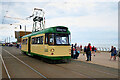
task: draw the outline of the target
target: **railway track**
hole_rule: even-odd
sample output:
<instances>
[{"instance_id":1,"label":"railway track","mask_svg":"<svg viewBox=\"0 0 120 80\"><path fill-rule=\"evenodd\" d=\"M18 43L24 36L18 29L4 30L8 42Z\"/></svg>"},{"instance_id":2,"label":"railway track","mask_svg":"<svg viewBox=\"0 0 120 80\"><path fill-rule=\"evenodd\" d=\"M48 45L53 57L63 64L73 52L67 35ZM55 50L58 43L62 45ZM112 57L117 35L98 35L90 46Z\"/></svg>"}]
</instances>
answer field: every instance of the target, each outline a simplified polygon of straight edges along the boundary
<instances>
[{"instance_id":1,"label":"railway track","mask_svg":"<svg viewBox=\"0 0 120 80\"><path fill-rule=\"evenodd\" d=\"M40 76L45 80L48 80L48 78L35 69L27 64L23 61L18 58L8 51L4 49L2 49L14 58L23 64L36 73ZM12 80L9 72L7 68L3 59L1 55L0 55L2 62L4 66L6 72L9 79L10 80Z\"/></svg>"}]
</instances>

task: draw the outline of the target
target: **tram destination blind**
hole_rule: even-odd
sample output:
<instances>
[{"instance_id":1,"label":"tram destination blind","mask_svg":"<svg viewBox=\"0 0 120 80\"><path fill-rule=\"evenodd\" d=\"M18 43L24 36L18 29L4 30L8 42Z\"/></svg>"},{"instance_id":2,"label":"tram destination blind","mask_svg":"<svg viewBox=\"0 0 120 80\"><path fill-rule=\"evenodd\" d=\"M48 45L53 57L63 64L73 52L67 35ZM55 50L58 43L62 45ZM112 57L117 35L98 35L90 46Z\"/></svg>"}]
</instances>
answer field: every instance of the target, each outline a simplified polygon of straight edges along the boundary
<instances>
[{"instance_id":1,"label":"tram destination blind","mask_svg":"<svg viewBox=\"0 0 120 80\"><path fill-rule=\"evenodd\" d=\"M55 29L57 30L55 31L60 32L67 32L67 28L63 28L59 27Z\"/></svg>"}]
</instances>

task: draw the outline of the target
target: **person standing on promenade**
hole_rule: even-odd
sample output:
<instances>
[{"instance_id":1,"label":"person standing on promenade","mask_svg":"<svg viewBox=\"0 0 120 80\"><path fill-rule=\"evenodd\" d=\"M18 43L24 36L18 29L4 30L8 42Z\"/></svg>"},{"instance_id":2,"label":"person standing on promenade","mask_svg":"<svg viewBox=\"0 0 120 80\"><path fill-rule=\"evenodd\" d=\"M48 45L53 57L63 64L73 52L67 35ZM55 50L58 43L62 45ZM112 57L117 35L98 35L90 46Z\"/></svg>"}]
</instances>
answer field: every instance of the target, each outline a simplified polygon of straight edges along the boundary
<instances>
[{"instance_id":1,"label":"person standing on promenade","mask_svg":"<svg viewBox=\"0 0 120 80\"><path fill-rule=\"evenodd\" d=\"M82 45L80 45L80 49L82 52Z\"/></svg>"},{"instance_id":2,"label":"person standing on promenade","mask_svg":"<svg viewBox=\"0 0 120 80\"><path fill-rule=\"evenodd\" d=\"M112 45L111 49L110 53L111 51L111 55L110 60L114 57L114 49Z\"/></svg>"},{"instance_id":3,"label":"person standing on promenade","mask_svg":"<svg viewBox=\"0 0 120 80\"><path fill-rule=\"evenodd\" d=\"M74 47L76 51L77 44L76 42L74 46Z\"/></svg>"},{"instance_id":4,"label":"person standing on promenade","mask_svg":"<svg viewBox=\"0 0 120 80\"><path fill-rule=\"evenodd\" d=\"M113 51L114 55L114 60L116 60L117 50L116 52L116 47L114 47L114 53Z\"/></svg>"},{"instance_id":5,"label":"person standing on promenade","mask_svg":"<svg viewBox=\"0 0 120 80\"><path fill-rule=\"evenodd\" d=\"M80 53L80 51L76 49L76 51L74 59L78 59L78 57Z\"/></svg>"},{"instance_id":6,"label":"person standing on promenade","mask_svg":"<svg viewBox=\"0 0 120 80\"><path fill-rule=\"evenodd\" d=\"M21 44L20 42L19 48L21 49Z\"/></svg>"},{"instance_id":7,"label":"person standing on promenade","mask_svg":"<svg viewBox=\"0 0 120 80\"><path fill-rule=\"evenodd\" d=\"M71 58L73 58L73 45L72 43L71 50Z\"/></svg>"},{"instance_id":8,"label":"person standing on promenade","mask_svg":"<svg viewBox=\"0 0 120 80\"><path fill-rule=\"evenodd\" d=\"M87 61L91 61L91 50L92 48L90 43L89 42L86 53L87 57Z\"/></svg>"},{"instance_id":9,"label":"person standing on promenade","mask_svg":"<svg viewBox=\"0 0 120 80\"><path fill-rule=\"evenodd\" d=\"M86 52L86 46L84 47L84 51L83 56Z\"/></svg>"},{"instance_id":10,"label":"person standing on promenade","mask_svg":"<svg viewBox=\"0 0 120 80\"><path fill-rule=\"evenodd\" d=\"M92 53L95 57L95 47L93 45L92 49Z\"/></svg>"},{"instance_id":11,"label":"person standing on promenade","mask_svg":"<svg viewBox=\"0 0 120 80\"><path fill-rule=\"evenodd\" d=\"M77 58L76 57L76 55L77 51L76 53L77 49L76 50L77 43L75 43L73 50L73 59Z\"/></svg>"},{"instance_id":12,"label":"person standing on promenade","mask_svg":"<svg viewBox=\"0 0 120 80\"><path fill-rule=\"evenodd\" d=\"M95 51L96 53L97 49L95 46Z\"/></svg>"}]
</instances>

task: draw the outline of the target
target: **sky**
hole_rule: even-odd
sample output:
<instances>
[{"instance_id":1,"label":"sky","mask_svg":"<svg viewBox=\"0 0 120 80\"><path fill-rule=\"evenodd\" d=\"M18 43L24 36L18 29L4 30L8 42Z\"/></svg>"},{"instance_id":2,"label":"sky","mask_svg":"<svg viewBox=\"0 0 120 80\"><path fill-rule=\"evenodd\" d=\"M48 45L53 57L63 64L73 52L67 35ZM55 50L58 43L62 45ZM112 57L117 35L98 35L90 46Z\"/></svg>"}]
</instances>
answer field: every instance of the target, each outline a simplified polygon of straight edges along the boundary
<instances>
[{"instance_id":1,"label":"sky","mask_svg":"<svg viewBox=\"0 0 120 80\"><path fill-rule=\"evenodd\" d=\"M71 42L73 43L86 44L90 42L90 43L95 44L112 44L110 45L118 44L118 0L59 0L35 0L37 1L31 0L25 0L27 1L22 0L18 1L19 0L5 0L7 1L2 0L0 3L0 41L4 41L7 37L11 37L11 41L15 41L17 40L13 37L15 36L14 31L19 31L19 25L22 25L22 27L21 31L24 30L24 26L26 25L27 27L27 31L32 31L32 19L26 20L19 20L7 18L2 17L5 16L7 16L24 19L32 14L34 8L40 8L44 10L45 12L46 23L45 26L46 28L56 26L64 26L68 27L71 32ZM8 25L10 24L15 24L13 25ZM16 26L17 28L17 29L15 28Z\"/></svg>"}]
</instances>

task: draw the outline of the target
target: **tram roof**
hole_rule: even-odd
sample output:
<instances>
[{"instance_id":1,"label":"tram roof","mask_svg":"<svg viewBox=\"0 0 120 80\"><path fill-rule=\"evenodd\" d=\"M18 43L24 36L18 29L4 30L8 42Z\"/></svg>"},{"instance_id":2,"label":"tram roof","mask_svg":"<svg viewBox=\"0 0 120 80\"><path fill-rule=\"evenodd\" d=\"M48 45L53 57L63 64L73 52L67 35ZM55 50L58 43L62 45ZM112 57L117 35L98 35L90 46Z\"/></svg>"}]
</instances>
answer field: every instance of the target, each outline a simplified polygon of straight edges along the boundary
<instances>
[{"instance_id":1,"label":"tram roof","mask_svg":"<svg viewBox=\"0 0 120 80\"><path fill-rule=\"evenodd\" d=\"M36 32L34 32L30 34L23 36L22 38L33 36L39 34L48 33L63 33L70 34L70 32L67 27L63 26L57 26L53 27L47 28L46 29ZM56 29L57 28L67 28L67 31L65 32L57 32Z\"/></svg>"}]
</instances>

